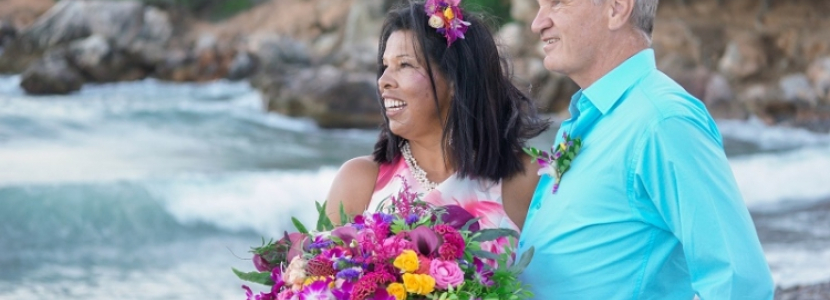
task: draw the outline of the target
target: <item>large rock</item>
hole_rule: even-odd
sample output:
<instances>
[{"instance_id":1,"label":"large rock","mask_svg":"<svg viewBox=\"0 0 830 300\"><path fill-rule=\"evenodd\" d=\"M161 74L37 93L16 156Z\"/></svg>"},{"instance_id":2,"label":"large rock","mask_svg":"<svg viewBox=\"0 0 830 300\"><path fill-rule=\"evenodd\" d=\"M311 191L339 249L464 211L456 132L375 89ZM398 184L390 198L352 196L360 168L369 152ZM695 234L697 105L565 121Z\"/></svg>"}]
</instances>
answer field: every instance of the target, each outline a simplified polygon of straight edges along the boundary
<instances>
[{"instance_id":1,"label":"large rock","mask_svg":"<svg viewBox=\"0 0 830 300\"><path fill-rule=\"evenodd\" d=\"M17 36L17 30L11 23L0 20L0 54L2 54L2 48L11 43Z\"/></svg>"},{"instance_id":2,"label":"large rock","mask_svg":"<svg viewBox=\"0 0 830 300\"><path fill-rule=\"evenodd\" d=\"M725 51L718 64L719 71L731 79L736 80L740 80L760 73L768 64L768 59L763 42L762 37L756 34L744 34L738 36L727 44Z\"/></svg>"},{"instance_id":3,"label":"large rock","mask_svg":"<svg viewBox=\"0 0 830 300\"><path fill-rule=\"evenodd\" d=\"M342 71L330 65L325 65L317 68L308 68L286 73L281 76L272 76L262 83L253 83L257 85L263 85L266 96L266 106L269 111L273 111L292 116L311 117L323 128L346 128L363 127L376 128L382 121L377 95L375 75L368 72L359 73Z\"/></svg>"},{"instance_id":4,"label":"large rock","mask_svg":"<svg viewBox=\"0 0 830 300\"><path fill-rule=\"evenodd\" d=\"M143 64L149 66L153 66L163 62L165 58L164 54L167 50L170 41L173 36L173 26L170 15L168 13L157 8L148 6L144 8L143 17L140 29L138 33L125 47L125 51L138 59Z\"/></svg>"},{"instance_id":5,"label":"large rock","mask_svg":"<svg viewBox=\"0 0 830 300\"><path fill-rule=\"evenodd\" d=\"M89 81L98 82L106 82L132 80L140 79L146 76L146 71L122 51L114 49L103 36L96 34L81 40L75 41L69 44L68 60L84 74Z\"/></svg>"},{"instance_id":6,"label":"large rock","mask_svg":"<svg viewBox=\"0 0 830 300\"><path fill-rule=\"evenodd\" d=\"M308 47L305 43L289 37L271 33L256 33L246 37L242 50L251 54L259 61L259 67L265 70L279 70L289 66L310 66L311 62L310 51Z\"/></svg>"},{"instance_id":7,"label":"large rock","mask_svg":"<svg viewBox=\"0 0 830 300\"><path fill-rule=\"evenodd\" d=\"M46 53L43 58L30 66L22 75L21 87L28 93L33 94L65 94L70 92L79 90L84 82L82 76L68 63L65 50L61 49L57 49Z\"/></svg>"},{"instance_id":8,"label":"large rock","mask_svg":"<svg viewBox=\"0 0 830 300\"><path fill-rule=\"evenodd\" d=\"M144 14L144 5L136 1L60 1L23 32L24 38L38 48L43 49L62 44L94 34L98 34L111 41L118 47L125 47L141 32Z\"/></svg>"},{"instance_id":9,"label":"large rock","mask_svg":"<svg viewBox=\"0 0 830 300\"><path fill-rule=\"evenodd\" d=\"M814 107L818 104L818 98L806 75L802 74L791 74L780 79L779 84L782 94L782 100L798 104L805 104Z\"/></svg>"},{"instance_id":10,"label":"large rock","mask_svg":"<svg viewBox=\"0 0 830 300\"><path fill-rule=\"evenodd\" d=\"M815 92L820 99L826 104L830 105L830 57L824 57L817 60L810 65L808 69L807 75L813 84Z\"/></svg>"}]
</instances>

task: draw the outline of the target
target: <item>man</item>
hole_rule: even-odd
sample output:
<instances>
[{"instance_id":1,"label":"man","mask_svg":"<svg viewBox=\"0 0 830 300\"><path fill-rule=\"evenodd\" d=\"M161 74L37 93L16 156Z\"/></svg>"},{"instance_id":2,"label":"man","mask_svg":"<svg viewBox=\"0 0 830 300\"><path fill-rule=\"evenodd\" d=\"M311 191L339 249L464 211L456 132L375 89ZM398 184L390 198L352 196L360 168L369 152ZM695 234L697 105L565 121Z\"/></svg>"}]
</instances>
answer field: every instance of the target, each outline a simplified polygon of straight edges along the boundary
<instances>
[{"instance_id":1,"label":"man","mask_svg":"<svg viewBox=\"0 0 830 300\"><path fill-rule=\"evenodd\" d=\"M573 96L569 109L572 117L561 124L555 146L563 142L563 133L583 140L581 150L561 178L557 191L553 192L554 178L543 176L534 195L520 241L520 253L534 247L535 256L521 277L539 299L693 299L696 293L701 299L772 299L774 287L758 238L723 151L720 133L704 105L656 68L650 40L657 0L538 0L540 7L531 27L544 40L544 65L549 70L566 74L582 88Z\"/></svg>"}]
</instances>

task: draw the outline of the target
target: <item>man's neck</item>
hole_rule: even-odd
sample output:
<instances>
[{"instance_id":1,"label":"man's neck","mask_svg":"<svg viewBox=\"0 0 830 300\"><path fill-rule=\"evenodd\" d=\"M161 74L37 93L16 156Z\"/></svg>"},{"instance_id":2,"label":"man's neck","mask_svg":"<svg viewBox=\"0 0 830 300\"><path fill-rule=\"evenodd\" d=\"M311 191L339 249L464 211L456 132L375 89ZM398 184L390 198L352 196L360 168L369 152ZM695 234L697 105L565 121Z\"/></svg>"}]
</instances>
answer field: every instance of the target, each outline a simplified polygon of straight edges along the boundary
<instances>
[{"instance_id":1,"label":"man's neck","mask_svg":"<svg viewBox=\"0 0 830 300\"><path fill-rule=\"evenodd\" d=\"M596 59L594 64L588 69L578 74L569 74L569 76L580 88L584 90L627 60L643 50L649 48L648 44L643 38L638 36L626 35L603 45L603 52L606 55L599 55Z\"/></svg>"}]
</instances>

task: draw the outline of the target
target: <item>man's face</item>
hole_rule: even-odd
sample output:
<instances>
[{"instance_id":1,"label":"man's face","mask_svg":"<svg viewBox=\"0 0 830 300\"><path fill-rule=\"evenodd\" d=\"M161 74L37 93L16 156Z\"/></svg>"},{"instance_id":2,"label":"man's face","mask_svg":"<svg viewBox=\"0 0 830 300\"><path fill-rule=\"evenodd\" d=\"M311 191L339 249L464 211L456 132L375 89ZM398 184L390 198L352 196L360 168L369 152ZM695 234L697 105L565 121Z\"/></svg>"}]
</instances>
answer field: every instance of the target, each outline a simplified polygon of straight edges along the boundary
<instances>
[{"instance_id":1,"label":"man's face","mask_svg":"<svg viewBox=\"0 0 830 300\"><path fill-rule=\"evenodd\" d=\"M540 36L544 43L544 65L548 70L562 73L572 77L583 73L590 69L597 55L601 55L605 50L602 43L607 37L609 32L605 12L608 1L603 1L599 4L595 4L593 0L538 0L539 10L530 28Z\"/></svg>"}]
</instances>

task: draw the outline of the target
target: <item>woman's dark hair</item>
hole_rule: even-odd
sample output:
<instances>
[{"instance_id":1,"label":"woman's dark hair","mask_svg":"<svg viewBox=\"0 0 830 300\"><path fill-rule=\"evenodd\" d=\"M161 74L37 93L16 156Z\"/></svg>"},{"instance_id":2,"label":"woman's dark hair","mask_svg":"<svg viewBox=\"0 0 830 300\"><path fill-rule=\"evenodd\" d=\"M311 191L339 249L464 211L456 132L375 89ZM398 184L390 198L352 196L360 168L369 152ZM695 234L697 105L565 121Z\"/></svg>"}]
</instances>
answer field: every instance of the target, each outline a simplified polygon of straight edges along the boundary
<instances>
[{"instance_id":1,"label":"woman's dark hair","mask_svg":"<svg viewBox=\"0 0 830 300\"><path fill-rule=\"evenodd\" d=\"M465 39L458 39L448 47L446 38L428 25L428 18L422 1L412 1L388 13L382 28L378 54L378 78L382 77L384 70L382 59L390 35L396 31L409 30L417 40L426 65L434 95L438 95L432 70L435 66L448 82L448 86L454 89L442 137L444 148L448 159L460 177L486 178L492 180L500 180L524 171L524 166L520 156L527 140L540 134L548 128L549 122L538 117L534 103L509 81L507 62L499 54L492 32L479 17L465 11L464 19L471 23L465 34ZM399 154L403 139L393 134L389 128L389 121L384 112L384 123L373 152L374 160L379 163L391 163ZM440 114L439 102L435 96L436 114ZM379 97L383 111L383 99Z\"/></svg>"}]
</instances>

